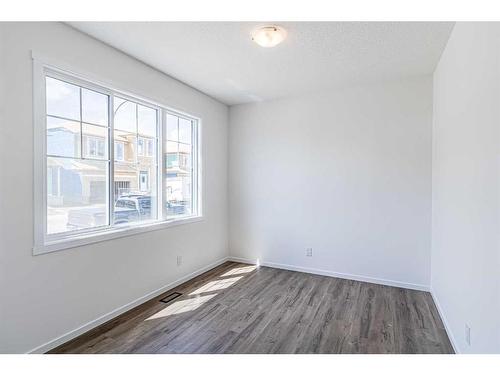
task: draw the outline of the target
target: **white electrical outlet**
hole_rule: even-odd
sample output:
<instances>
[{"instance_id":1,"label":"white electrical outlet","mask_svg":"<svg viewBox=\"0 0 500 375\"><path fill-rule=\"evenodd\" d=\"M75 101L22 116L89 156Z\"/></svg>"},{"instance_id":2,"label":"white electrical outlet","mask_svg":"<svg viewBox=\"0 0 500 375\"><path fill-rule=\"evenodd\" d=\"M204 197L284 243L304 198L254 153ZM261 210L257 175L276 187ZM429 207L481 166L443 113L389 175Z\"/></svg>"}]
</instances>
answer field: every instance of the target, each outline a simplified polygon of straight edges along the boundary
<instances>
[{"instance_id":1,"label":"white electrical outlet","mask_svg":"<svg viewBox=\"0 0 500 375\"><path fill-rule=\"evenodd\" d=\"M308 257L312 257L313 255L313 249L311 248L306 248L306 256Z\"/></svg>"},{"instance_id":2,"label":"white electrical outlet","mask_svg":"<svg viewBox=\"0 0 500 375\"><path fill-rule=\"evenodd\" d=\"M182 264L182 256L177 256L177 266L181 266Z\"/></svg>"},{"instance_id":3,"label":"white electrical outlet","mask_svg":"<svg viewBox=\"0 0 500 375\"><path fill-rule=\"evenodd\" d=\"M466 324L465 325L465 340L466 342L470 347L471 343L471 331L470 327Z\"/></svg>"}]
</instances>

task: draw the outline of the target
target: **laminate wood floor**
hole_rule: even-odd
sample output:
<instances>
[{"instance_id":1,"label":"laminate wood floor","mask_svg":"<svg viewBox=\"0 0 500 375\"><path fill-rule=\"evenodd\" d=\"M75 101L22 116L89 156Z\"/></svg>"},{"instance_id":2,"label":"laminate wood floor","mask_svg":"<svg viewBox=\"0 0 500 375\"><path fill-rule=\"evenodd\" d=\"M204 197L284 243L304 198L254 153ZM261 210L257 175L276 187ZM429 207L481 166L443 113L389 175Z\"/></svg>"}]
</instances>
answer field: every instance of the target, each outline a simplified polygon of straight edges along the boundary
<instances>
[{"instance_id":1,"label":"laminate wood floor","mask_svg":"<svg viewBox=\"0 0 500 375\"><path fill-rule=\"evenodd\" d=\"M423 292L291 271L227 262L222 265L154 299L147 302L55 349L49 353L454 353L430 294ZM159 300L174 292L180 292L181 296L165 304Z\"/></svg>"}]
</instances>

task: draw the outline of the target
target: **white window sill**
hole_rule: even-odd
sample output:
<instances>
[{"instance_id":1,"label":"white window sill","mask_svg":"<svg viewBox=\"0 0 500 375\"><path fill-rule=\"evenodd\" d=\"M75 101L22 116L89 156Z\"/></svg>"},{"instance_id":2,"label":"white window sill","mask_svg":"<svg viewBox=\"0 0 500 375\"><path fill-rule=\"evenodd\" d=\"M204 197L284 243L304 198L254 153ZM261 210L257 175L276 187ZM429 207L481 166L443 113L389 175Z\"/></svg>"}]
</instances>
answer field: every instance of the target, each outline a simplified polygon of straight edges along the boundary
<instances>
[{"instance_id":1,"label":"white window sill","mask_svg":"<svg viewBox=\"0 0 500 375\"><path fill-rule=\"evenodd\" d=\"M138 234L156 230L159 230L180 225L203 221L203 216L192 216L190 217L182 218L165 221L159 221L151 223L126 226L124 227L116 227L96 232L69 236L65 238L46 242L42 244L36 244L33 248L33 255L38 255L86 245L90 244Z\"/></svg>"}]
</instances>

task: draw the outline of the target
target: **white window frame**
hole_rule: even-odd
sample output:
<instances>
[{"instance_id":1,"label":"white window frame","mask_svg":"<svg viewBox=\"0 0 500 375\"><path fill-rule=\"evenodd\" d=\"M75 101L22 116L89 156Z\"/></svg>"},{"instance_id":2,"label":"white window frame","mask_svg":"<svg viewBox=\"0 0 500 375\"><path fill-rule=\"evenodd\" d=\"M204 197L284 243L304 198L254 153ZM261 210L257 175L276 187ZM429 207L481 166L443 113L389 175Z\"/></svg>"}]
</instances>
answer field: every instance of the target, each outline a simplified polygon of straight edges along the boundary
<instances>
[{"instance_id":1,"label":"white window frame","mask_svg":"<svg viewBox=\"0 0 500 375\"><path fill-rule=\"evenodd\" d=\"M203 196L202 183L201 118L173 109L168 106L118 88L101 80L96 80L89 74L78 72L73 68L62 62L55 62L32 51L33 65L34 167L34 238L33 255L37 255L76 247L107 240L199 221L203 220ZM108 95L109 121L110 123L108 141L109 158L107 195L108 209L108 226L47 235L47 181L46 148L46 94L45 79L46 75ZM156 109L158 116L158 143L156 148L157 164L157 219L128 224L113 225L114 187L114 176L113 165L115 160L113 130L113 99L115 95L130 101ZM192 120L192 147L193 153L192 180L192 209L193 215L176 217L166 217L166 199L164 186L163 147L164 141L163 136L166 132L166 117L167 113Z\"/></svg>"}]
</instances>

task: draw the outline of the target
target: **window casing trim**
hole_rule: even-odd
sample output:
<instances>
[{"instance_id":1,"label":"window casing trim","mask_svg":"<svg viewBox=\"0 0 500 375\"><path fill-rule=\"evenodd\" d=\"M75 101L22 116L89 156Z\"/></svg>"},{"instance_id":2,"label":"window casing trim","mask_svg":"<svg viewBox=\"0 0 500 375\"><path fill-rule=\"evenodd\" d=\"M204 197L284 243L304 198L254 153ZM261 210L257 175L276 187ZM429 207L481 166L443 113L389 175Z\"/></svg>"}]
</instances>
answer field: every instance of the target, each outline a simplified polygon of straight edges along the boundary
<instances>
[{"instance_id":1,"label":"window casing trim","mask_svg":"<svg viewBox=\"0 0 500 375\"><path fill-rule=\"evenodd\" d=\"M148 232L153 231L160 230L180 225L199 222L205 219L200 215L192 216L167 220L154 220L150 222L143 222L133 225L117 225L105 230L97 230L93 232L81 233L70 238L56 239L49 241L39 245L35 244L33 248L33 254L36 255L62 250L83 246L91 244L115 239Z\"/></svg>"},{"instance_id":2,"label":"window casing trim","mask_svg":"<svg viewBox=\"0 0 500 375\"><path fill-rule=\"evenodd\" d=\"M34 238L33 255L41 254L150 231L203 220L202 160L201 135L201 119L197 117L134 94L114 88L108 84L102 84L91 78L89 74L81 74L67 68L67 64L47 59L32 51L33 67L33 108L34 142ZM45 76L52 77L91 90L108 95L108 119L109 123L108 134L108 175L113 176L114 159L113 114L113 99L115 95L125 99L156 110L158 127L156 140L157 174L157 219L129 224L113 224L113 217L114 187L111 179L106 189L108 211L107 216L107 225L98 227L47 235L47 198L46 107ZM163 135L166 131L166 117L167 113L192 121L193 156L192 177L192 208L194 215L179 216L172 218L167 218L165 205L166 199L163 187L164 180L163 169Z\"/></svg>"}]
</instances>

